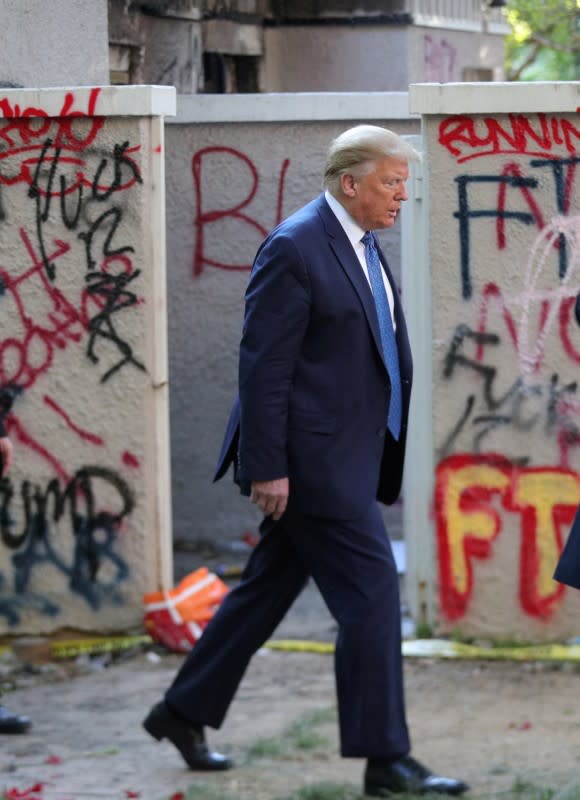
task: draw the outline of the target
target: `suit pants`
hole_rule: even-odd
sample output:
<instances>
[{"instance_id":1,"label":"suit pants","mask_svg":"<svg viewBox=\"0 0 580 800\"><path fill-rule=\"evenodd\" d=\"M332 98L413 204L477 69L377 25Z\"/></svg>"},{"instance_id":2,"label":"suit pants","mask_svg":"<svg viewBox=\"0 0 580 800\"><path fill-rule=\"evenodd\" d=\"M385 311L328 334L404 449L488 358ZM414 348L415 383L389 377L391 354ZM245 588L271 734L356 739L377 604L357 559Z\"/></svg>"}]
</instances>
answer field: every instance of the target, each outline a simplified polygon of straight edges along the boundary
<instances>
[{"instance_id":1,"label":"suit pants","mask_svg":"<svg viewBox=\"0 0 580 800\"><path fill-rule=\"evenodd\" d=\"M272 634L310 577L314 580L338 626L335 654L335 667L342 756L392 758L408 754L410 747L405 715L402 667L400 606L397 571L390 544L378 506L374 502L366 514L356 520L333 520L287 512L277 523L267 518L262 525L263 536L252 553L239 583L226 597L200 639L190 652L165 697L168 706L181 717L191 722L216 728L220 727L251 657Z\"/></svg>"}]
</instances>

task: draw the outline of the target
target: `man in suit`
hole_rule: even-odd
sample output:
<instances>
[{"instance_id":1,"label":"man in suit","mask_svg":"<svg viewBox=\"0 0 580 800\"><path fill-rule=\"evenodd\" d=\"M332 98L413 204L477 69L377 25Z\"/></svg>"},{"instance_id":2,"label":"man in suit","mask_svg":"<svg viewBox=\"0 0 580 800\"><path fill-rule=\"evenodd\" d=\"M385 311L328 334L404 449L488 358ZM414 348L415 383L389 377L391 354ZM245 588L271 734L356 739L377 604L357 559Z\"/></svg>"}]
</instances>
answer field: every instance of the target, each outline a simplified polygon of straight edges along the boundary
<instances>
[{"instance_id":1,"label":"man in suit","mask_svg":"<svg viewBox=\"0 0 580 800\"><path fill-rule=\"evenodd\" d=\"M330 144L324 178L325 192L276 227L259 248L249 281L239 361L239 394L229 420L216 474L219 479L233 462L235 481L264 514L260 541L252 553L239 585L230 592L161 701L143 722L150 735L171 740L192 769L226 769L230 760L207 749L203 726L220 727L250 658L274 631L310 576L314 579L338 625L335 662L342 756L366 758L365 791L378 797L387 792L460 794L468 788L464 782L435 775L411 757L404 702L397 570L377 502L394 503L401 485L413 364L404 319L396 285L372 231L392 227L407 196L408 162L419 157L413 147L391 131L365 124L346 131Z\"/></svg>"},{"instance_id":2,"label":"man in suit","mask_svg":"<svg viewBox=\"0 0 580 800\"><path fill-rule=\"evenodd\" d=\"M580 589L580 506L579 506L570 532L565 545L558 562L554 575L554 579L564 584ZM580 293L578 293L575 303L575 319L580 327Z\"/></svg>"},{"instance_id":3,"label":"man in suit","mask_svg":"<svg viewBox=\"0 0 580 800\"><path fill-rule=\"evenodd\" d=\"M12 460L13 448L11 440L6 434L4 423L4 418L9 411L12 404L12 394L7 390L2 389L0 392L0 477L4 477L8 473ZM31 722L28 717L14 713L0 703L0 734L14 734L25 733L30 728Z\"/></svg>"}]
</instances>

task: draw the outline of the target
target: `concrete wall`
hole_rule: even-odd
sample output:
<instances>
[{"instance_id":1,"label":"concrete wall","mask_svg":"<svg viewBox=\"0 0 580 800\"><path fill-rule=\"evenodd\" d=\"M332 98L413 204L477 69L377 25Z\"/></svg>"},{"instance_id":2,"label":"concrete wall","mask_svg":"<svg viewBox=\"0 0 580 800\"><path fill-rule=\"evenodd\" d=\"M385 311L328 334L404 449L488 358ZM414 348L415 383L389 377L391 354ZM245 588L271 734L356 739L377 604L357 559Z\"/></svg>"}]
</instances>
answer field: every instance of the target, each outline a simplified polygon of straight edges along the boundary
<instances>
[{"instance_id":1,"label":"concrete wall","mask_svg":"<svg viewBox=\"0 0 580 800\"><path fill-rule=\"evenodd\" d=\"M37 87L104 85L109 83L108 62L107 0L54 0L48 3L44 0L0 0L0 29L2 33L2 46L0 50L0 85L32 86Z\"/></svg>"},{"instance_id":2,"label":"concrete wall","mask_svg":"<svg viewBox=\"0 0 580 800\"><path fill-rule=\"evenodd\" d=\"M333 25L329 23L322 26L286 26L278 28L265 28L264 33L265 37L263 79L263 92L328 92L406 91L408 87L408 32L406 28L391 26L353 26Z\"/></svg>"},{"instance_id":3,"label":"concrete wall","mask_svg":"<svg viewBox=\"0 0 580 800\"><path fill-rule=\"evenodd\" d=\"M321 191L322 170L328 144L335 135L359 121L373 121L404 133L418 132L418 120L409 118L406 94L326 95L321 94L219 97L197 96L179 98L178 115L167 127L167 208L171 435L174 537L178 547L183 540L230 544L239 542L245 531L255 532L260 517L252 505L238 494L229 477L212 486L211 481L229 411L237 389L237 361L243 314L244 294L253 258L262 239L275 224ZM396 273L400 272L400 232L397 228L382 239ZM390 526L395 534L400 533L400 508L392 509Z\"/></svg>"},{"instance_id":4,"label":"concrete wall","mask_svg":"<svg viewBox=\"0 0 580 800\"><path fill-rule=\"evenodd\" d=\"M554 582L551 575L580 497L580 394L578 389L580 332L571 312L580 285L580 127L578 119L580 84L490 84L411 87L411 110L423 113L423 137L428 160L429 248L432 301L431 312L432 364L418 365L432 371L432 407L423 410L432 417L434 483L426 495L418 485L416 499L434 510L434 553L437 565L435 618L441 630L534 640L551 639L578 634L579 593Z\"/></svg>"},{"instance_id":5,"label":"concrete wall","mask_svg":"<svg viewBox=\"0 0 580 800\"><path fill-rule=\"evenodd\" d=\"M0 93L0 316L0 389L13 393L14 407L4 422L16 449L13 469L0 483L0 633L39 632L65 627L105 630L125 629L142 618L142 594L171 582L164 250L164 187L163 114L174 112L175 91L167 87L122 87L101 89L11 90Z\"/></svg>"},{"instance_id":6,"label":"concrete wall","mask_svg":"<svg viewBox=\"0 0 580 800\"><path fill-rule=\"evenodd\" d=\"M383 25L346 26L327 24L323 26L288 26L264 29L265 40L263 72L263 92L346 91L407 91L409 84L423 81L448 82L477 79L466 75L465 70L489 69L492 80L503 80L503 36L474 30L455 30L442 27L389 26Z\"/></svg>"}]
</instances>

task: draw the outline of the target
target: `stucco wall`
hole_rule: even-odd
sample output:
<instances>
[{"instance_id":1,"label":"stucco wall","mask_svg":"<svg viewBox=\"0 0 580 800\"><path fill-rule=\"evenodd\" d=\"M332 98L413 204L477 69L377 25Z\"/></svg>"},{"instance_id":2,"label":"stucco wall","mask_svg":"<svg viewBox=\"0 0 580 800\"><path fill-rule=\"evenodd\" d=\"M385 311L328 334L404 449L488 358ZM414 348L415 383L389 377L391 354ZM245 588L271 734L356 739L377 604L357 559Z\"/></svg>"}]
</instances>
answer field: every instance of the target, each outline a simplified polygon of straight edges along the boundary
<instances>
[{"instance_id":1,"label":"stucco wall","mask_svg":"<svg viewBox=\"0 0 580 800\"><path fill-rule=\"evenodd\" d=\"M48 3L44 0L0 0L0 29L2 33L2 46L0 50L0 84L41 87L99 85L109 84L108 62L107 0L54 0Z\"/></svg>"},{"instance_id":2,"label":"stucco wall","mask_svg":"<svg viewBox=\"0 0 580 800\"><path fill-rule=\"evenodd\" d=\"M240 96L236 98L181 97L179 114L167 127L167 220L171 441L174 539L178 545L184 540L231 544L239 541L247 530L255 533L259 519L254 507L233 488L230 475L212 486L211 481L230 408L237 390L237 358L242 325L244 296L249 270L260 242L277 222L317 195L321 191L322 170L328 144L335 135L359 121L373 121L403 133L418 132L418 120L410 120L401 96L387 94L371 96ZM399 228L381 238L396 274L400 273ZM392 531L400 534L400 510L396 507L391 511ZM382 108L385 115L372 118Z\"/></svg>"},{"instance_id":3,"label":"stucco wall","mask_svg":"<svg viewBox=\"0 0 580 800\"><path fill-rule=\"evenodd\" d=\"M464 632L525 639L548 639L577 634L580 594L553 581L551 575L580 497L580 397L578 389L580 332L572 313L574 298L580 287L580 182L578 178L580 85L497 85L485 87L411 87L412 110L424 112L424 139L429 164L429 245L432 293L433 440L435 452L435 473L432 499L436 542L438 625L444 631L458 627Z\"/></svg>"},{"instance_id":4,"label":"stucco wall","mask_svg":"<svg viewBox=\"0 0 580 800\"><path fill-rule=\"evenodd\" d=\"M5 92L0 95L1 187L0 242L0 388L13 394L14 404L4 423L14 444L14 466L0 484L0 632L21 634L67 627L107 630L124 629L142 618L142 594L167 584L171 576L170 539L164 265L163 121L159 114L171 112L175 90L146 87Z\"/></svg>"}]
</instances>

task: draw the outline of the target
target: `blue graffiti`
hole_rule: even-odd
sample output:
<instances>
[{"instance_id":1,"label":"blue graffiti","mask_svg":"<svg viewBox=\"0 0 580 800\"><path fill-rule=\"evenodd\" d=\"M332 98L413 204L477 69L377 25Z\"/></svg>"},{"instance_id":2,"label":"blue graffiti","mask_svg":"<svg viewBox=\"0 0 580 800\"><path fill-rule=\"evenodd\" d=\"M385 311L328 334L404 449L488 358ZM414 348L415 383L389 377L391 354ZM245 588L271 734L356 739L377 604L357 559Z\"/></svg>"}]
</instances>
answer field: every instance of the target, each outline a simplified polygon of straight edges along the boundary
<instances>
[{"instance_id":1,"label":"blue graffiti","mask_svg":"<svg viewBox=\"0 0 580 800\"><path fill-rule=\"evenodd\" d=\"M9 479L0 480L0 541L10 550L16 551L12 554L13 577L13 596L7 596L8 588L0 574L0 616L4 616L10 626L17 624L20 616L18 610L25 606L32 606L42 613L52 616L60 611L52 601L29 591L35 570L45 565L51 565L67 578L70 591L82 597L91 609L97 610L105 604L118 605L123 603L121 585L129 576L129 564L115 551L120 522L130 514L135 505L133 494L123 479L113 471L97 466L87 466L77 471L72 480L63 489L57 479L51 480L45 489L23 480L20 491L24 518L20 530L16 531L16 523L12 512L14 489ZM97 508L97 482L102 482L113 489L120 502L120 508L114 512ZM62 554L62 522L67 522L72 538L72 555L67 559ZM108 579L101 579L106 563Z\"/></svg>"}]
</instances>

